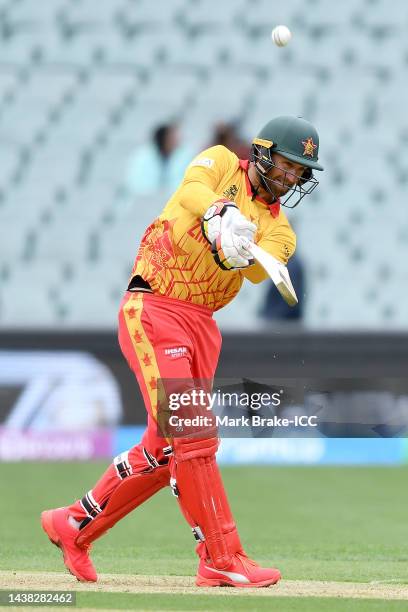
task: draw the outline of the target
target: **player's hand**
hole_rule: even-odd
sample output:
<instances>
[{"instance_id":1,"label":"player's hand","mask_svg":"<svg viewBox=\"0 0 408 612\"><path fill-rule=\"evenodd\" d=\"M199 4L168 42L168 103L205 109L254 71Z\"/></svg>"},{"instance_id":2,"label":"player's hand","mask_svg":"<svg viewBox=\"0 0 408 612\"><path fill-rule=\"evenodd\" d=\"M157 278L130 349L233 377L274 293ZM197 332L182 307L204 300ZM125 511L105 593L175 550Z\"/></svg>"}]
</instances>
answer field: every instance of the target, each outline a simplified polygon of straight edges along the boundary
<instances>
[{"instance_id":1,"label":"player's hand","mask_svg":"<svg viewBox=\"0 0 408 612\"><path fill-rule=\"evenodd\" d=\"M230 270L244 268L248 267L254 263L252 256L249 252L244 249L245 255L241 254L243 247L244 238L238 236L229 230L226 230L215 239L212 245L211 250L215 261L220 268L224 270Z\"/></svg>"},{"instance_id":2,"label":"player's hand","mask_svg":"<svg viewBox=\"0 0 408 612\"><path fill-rule=\"evenodd\" d=\"M202 219L201 228L204 236L214 249L214 244L221 236L220 248L226 247L228 252L233 247L241 258L247 259L251 259L251 256L240 239L241 237L248 241L253 241L257 227L242 214L234 203L228 200L219 200L212 205L205 213ZM239 267L246 267L241 265Z\"/></svg>"}]
</instances>

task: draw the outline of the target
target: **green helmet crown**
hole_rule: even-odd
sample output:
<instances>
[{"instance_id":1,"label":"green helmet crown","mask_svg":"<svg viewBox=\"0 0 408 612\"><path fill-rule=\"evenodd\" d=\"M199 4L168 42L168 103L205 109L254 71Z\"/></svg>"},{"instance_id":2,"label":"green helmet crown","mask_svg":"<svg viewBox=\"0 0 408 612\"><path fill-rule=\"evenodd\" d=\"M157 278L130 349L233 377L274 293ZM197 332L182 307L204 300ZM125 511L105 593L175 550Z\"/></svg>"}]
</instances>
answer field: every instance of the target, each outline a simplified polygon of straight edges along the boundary
<instances>
[{"instance_id":1,"label":"green helmet crown","mask_svg":"<svg viewBox=\"0 0 408 612\"><path fill-rule=\"evenodd\" d=\"M298 163L315 170L323 170L323 167L318 163L319 137L316 129L311 123L300 117L288 116L279 116L268 122L254 139L252 144L259 145L279 154L291 161Z\"/></svg>"}]
</instances>

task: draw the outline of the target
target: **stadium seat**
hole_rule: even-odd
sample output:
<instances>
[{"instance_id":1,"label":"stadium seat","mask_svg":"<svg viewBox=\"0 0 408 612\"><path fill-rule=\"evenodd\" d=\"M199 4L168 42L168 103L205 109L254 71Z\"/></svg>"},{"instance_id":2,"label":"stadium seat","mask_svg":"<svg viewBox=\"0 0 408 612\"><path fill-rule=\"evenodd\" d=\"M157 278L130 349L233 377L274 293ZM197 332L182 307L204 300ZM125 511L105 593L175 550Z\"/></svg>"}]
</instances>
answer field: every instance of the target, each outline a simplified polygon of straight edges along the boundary
<instances>
[{"instance_id":1,"label":"stadium seat","mask_svg":"<svg viewBox=\"0 0 408 612\"><path fill-rule=\"evenodd\" d=\"M52 329L56 327L58 323L57 309L53 304L48 292L42 281L40 288L36 282L27 277L23 285L11 285L7 287L7 291L0 291L0 314L2 325L9 330Z\"/></svg>"}]
</instances>

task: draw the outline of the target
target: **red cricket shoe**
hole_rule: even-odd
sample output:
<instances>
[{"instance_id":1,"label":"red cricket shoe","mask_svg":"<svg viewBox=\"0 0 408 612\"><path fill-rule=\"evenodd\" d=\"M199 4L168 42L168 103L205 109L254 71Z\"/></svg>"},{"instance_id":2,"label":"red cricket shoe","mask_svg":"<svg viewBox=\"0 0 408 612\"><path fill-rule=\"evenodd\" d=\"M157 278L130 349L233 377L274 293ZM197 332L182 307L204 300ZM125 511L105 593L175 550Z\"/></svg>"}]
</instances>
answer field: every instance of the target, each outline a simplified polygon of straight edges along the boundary
<instances>
[{"instance_id":1,"label":"red cricket shoe","mask_svg":"<svg viewBox=\"0 0 408 612\"><path fill-rule=\"evenodd\" d=\"M210 560L201 559L199 565L196 581L196 586L225 586L251 588L260 587L266 587L277 583L281 577L279 570L272 568L262 568L254 561L248 558L244 552L234 554L231 564L225 569L220 570L215 568Z\"/></svg>"},{"instance_id":2,"label":"red cricket shoe","mask_svg":"<svg viewBox=\"0 0 408 612\"><path fill-rule=\"evenodd\" d=\"M68 509L63 507L42 512L41 517L41 521L42 527L52 543L59 547L62 551L65 565L70 572L76 577L78 581L86 581L97 582L97 575L95 569L89 556L90 545L79 547L75 541L78 534L78 530L71 526L68 521Z\"/></svg>"}]
</instances>

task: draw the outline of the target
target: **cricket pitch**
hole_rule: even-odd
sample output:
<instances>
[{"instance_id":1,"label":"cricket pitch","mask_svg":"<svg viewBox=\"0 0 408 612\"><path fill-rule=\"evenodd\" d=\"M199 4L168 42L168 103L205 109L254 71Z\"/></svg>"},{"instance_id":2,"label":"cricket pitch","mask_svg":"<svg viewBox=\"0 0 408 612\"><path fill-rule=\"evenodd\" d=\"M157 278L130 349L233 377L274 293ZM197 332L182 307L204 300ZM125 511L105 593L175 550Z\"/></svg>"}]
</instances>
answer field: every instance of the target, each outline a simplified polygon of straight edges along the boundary
<instances>
[{"instance_id":1,"label":"cricket pitch","mask_svg":"<svg viewBox=\"0 0 408 612\"><path fill-rule=\"evenodd\" d=\"M321 581L283 580L277 585L267 588L256 589L222 588L199 588L195 586L193 577L181 576L161 576L110 574L100 574L98 583L80 583L73 577L65 573L57 572L46 572L0 571L0 589L15 590L67 590L127 593L198 594L231 596L250 595L269 597L329 597L371 599L400 600L408 599L408 585L396 584L379 582L366 583Z\"/></svg>"}]
</instances>

